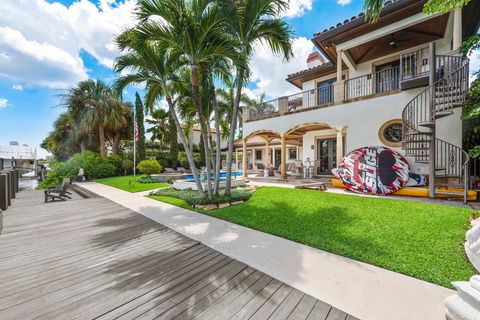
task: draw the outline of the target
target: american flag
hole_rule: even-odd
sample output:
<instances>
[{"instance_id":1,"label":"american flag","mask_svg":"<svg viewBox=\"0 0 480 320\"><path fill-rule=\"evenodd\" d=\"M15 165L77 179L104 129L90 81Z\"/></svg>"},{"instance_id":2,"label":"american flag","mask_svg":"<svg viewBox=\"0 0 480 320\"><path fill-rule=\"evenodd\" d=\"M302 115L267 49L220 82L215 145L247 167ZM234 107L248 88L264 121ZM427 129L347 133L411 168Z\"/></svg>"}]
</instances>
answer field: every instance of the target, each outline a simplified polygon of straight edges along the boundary
<instances>
[{"instance_id":1,"label":"american flag","mask_svg":"<svg viewBox=\"0 0 480 320\"><path fill-rule=\"evenodd\" d=\"M136 112L134 112L134 137L135 141L138 141L139 137L138 125L137 121Z\"/></svg>"},{"instance_id":2,"label":"american flag","mask_svg":"<svg viewBox=\"0 0 480 320\"><path fill-rule=\"evenodd\" d=\"M136 142L137 140L137 143L139 138L138 125L136 120L134 123L134 136Z\"/></svg>"}]
</instances>

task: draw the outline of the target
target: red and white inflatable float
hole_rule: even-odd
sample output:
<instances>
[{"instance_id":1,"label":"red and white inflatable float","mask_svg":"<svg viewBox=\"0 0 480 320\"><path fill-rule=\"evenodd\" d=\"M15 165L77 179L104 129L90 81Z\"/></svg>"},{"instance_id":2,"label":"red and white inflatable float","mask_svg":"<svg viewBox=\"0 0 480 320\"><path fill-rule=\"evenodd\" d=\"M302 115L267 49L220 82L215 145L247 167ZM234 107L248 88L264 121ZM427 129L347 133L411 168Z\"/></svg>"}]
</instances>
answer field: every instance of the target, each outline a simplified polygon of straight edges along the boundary
<instances>
[{"instance_id":1,"label":"red and white inflatable float","mask_svg":"<svg viewBox=\"0 0 480 320\"><path fill-rule=\"evenodd\" d=\"M353 191L361 193L382 194L390 194L400 189L405 186L409 179L409 166L408 161L399 153L389 148L378 146L374 147L368 146L353 151L343 158L338 168L337 174L347 188Z\"/></svg>"}]
</instances>

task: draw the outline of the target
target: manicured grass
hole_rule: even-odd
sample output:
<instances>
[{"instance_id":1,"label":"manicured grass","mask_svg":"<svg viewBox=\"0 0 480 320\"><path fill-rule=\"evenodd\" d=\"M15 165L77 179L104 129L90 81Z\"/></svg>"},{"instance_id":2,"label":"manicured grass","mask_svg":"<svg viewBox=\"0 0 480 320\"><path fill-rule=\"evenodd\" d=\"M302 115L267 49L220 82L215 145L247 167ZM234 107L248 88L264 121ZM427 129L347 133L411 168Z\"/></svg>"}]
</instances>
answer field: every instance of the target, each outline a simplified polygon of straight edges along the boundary
<instances>
[{"instance_id":1,"label":"manicured grass","mask_svg":"<svg viewBox=\"0 0 480 320\"><path fill-rule=\"evenodd\" d=\"M137 176L137 181L134 188L133 183L133 176L118 176L120 177L115 177L99 179L96 180L97 182L114 187L120 189L130 192L137 192L151 190L169 186L171 185L164 183L139 183L138 180L141 176Z\"/></svg>"},{"instance_id":2,"label":"manicured grass","mask_svg":"<svg viewBox=\"0 0 480 320\"><path fill-rule=\"evenodd\" d=\"M451 288L451 281L468 280L475 272L465 255L463 248L465 233L468 229L471 210L442 205L387 199L334 194L308 190L263 187L258 189L250 200L241 204L218 210L205 212L206 214L337 254ZM302 265L301 257L291 257L299 259L298 263Z\"/></svg>"}]
</instances>

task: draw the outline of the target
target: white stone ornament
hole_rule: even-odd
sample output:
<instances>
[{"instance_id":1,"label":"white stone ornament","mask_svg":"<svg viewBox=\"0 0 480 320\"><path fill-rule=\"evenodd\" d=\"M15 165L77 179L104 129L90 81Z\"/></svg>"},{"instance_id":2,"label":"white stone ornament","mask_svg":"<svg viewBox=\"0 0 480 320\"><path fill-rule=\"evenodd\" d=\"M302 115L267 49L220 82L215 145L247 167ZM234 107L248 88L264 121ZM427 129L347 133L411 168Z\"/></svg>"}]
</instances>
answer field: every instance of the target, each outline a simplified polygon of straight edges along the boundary
<instances>
[{"instance_id":1,"label":"white stone ornament","mask_svg":"<svg viewBox=\"0 0 480 320\"><path fill-rule=\"evenodd\" d=\"M475 275L471 277L469 282L454 282L453 285L458 291L456 295L451 296L446 299L445 304L447 308L446 319L451 320L480 320L480 275ZM471 222L472 227L466 234L465 250L468 257L473 266L480 272L480 219L476 219Z\"/></svg>"}]
</instances>

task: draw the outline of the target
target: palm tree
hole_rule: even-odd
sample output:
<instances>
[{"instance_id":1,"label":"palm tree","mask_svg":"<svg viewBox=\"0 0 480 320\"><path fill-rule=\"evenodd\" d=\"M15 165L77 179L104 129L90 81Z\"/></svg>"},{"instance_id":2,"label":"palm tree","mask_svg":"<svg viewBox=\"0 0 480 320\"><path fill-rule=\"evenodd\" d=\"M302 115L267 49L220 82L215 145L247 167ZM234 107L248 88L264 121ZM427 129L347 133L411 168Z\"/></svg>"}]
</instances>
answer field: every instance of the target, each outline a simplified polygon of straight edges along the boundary
<instances>
[{"instance_id":1,"label":"palm tree","mask_svg":"<svg viewBox=\"0 0 480 320\"><path fill-rule=\"evenodd\" d=\"M274 111L275 107L271 104L265 101L266 96L265 92L263 92L255 99L248 99L247 102L249 108L261 116Z\"/></svg>"},{"instance_id":2,"label":"palm tree","mask_svg":"<svg viewBox=\"0 0 480 320\"><path fill-rule=\"evenodd\" d=\"M242 95L242 90L249 77L250 71L248 67L248 63L251 59L254 50L254 46L258 43L264 43L268 45L273 53L282 56L285 60L289 60L293 55L290 38L292 31L286 22L280 19L279 12L288 8L288 0L255 0L233 1L224 0L235 8L231 21L231 29L229 29L233 37L239 41L239 59L242 63L237 65L235 100L230 123L230 133L228 141L227 162L226 193L229 194L231 190L231 167L233 159L233 150L239 111Z\"/></svg>"},{"instance_id":3,"label":"palm tree","mask_svg":"<svg viewBox=\"0 0 480 320\"><path fill-rule=\"evenodd\" d=\"M108 122L105 122L105 128L107 132L111 134L112 138L112 151L114 155L119 154L120 138L121 140L122 135L129 126L132 120L132 106L126 103L118 102L115 106L109 110L110 113L108 118Z\"/></svg>"},{"instance_id":4,"label":"palm tree","mask_svg":"<svg viewBox=\"0 0 480 320\"><path fill-rule=\"evenodd\" d=\"M181 66L189 67L193 97L201 129L203 141L205 148L205 156L207 163L210 163L210 150L208 138L209 124L205 112L200 87L203 78L208 78L208 74L204 73L220 59L229 58L233 60L237 58L236 47L236 39L225 32L232 15L232 6L221 5L220 1L206 0L193 0L189 1L179 0L144 0L139 2L137 15L143 23L141 31L145 39L156 42L159 46L177 58ZM207 189L209 198L213 194L210 181L211 169L207 164ZM159 22L151 17L161 17L163 21Z\"/></svg>"},{"instance_id":5,"label":"palm tree","mask_svg":"<svg viewBox=\"0 0 480 320\"><path fill-rule=\"evenodd\" d=\"M73 105L79 106L79 110L74 114L84 130L91 130L97 127L100 147L100 153L103 158L106 154L105 140L106 142L105 128L118 120L119 115L118 110L123 108L123 103L117 93L100 80L88 80L80 82L75 88L70 90L71 100Z\"/></svg>"},{"instance_id":6,"label":"palm tree","mask_svg":"<svg viewBox=\"0 0 480 320\"><path fill-rule=\"evenodd\" d=\"M163 109L157 109L150 112L151 119L146 119L146 122L152 126L147 129L147 132L152 134L151 141L160 141L160 148L162 149L166 148L169 142L168 123L170 116L169 112Z\"/></svg>"},{"instance_id":7,"label":"palm tree","mask_svg":"<svg viewBox=\"0 0 480 320\"><path fill-rule=\"evenodd\" d=\"M183 145L199 192L203 192L203 187L200 180L195 164L192 151L183 133L182 128L176 110L179 98L178 93L186 85L179 78L180 67L178 57L171 54L171 52L162 49L154 42L145 40L143 29L143 24L141 21L137 26L124 32L118 36L116 40L119 47L124 53L116 59L114 67L115 71L119 73L127 69L131 73L119 77L115 82L114 87L120 91L127 86L131 84L144 84L146 89L145 98L145 106L148 111L152 112L157 104L163 99L167 102L169 112L175 124L180 140ZM139 8L147 2L146 0L139 3Z\"/></svg>"}]
</instances>

